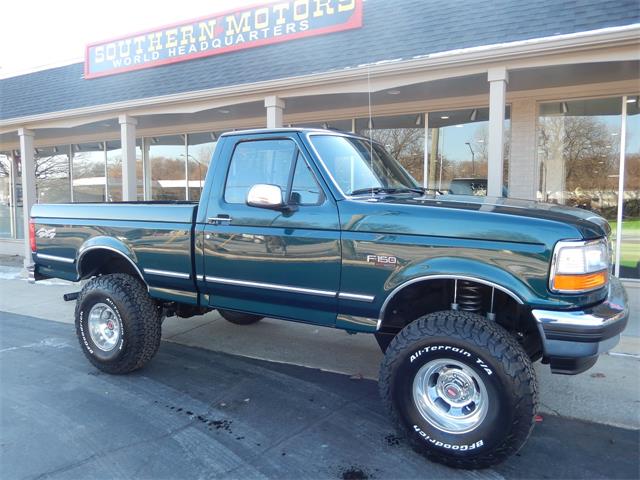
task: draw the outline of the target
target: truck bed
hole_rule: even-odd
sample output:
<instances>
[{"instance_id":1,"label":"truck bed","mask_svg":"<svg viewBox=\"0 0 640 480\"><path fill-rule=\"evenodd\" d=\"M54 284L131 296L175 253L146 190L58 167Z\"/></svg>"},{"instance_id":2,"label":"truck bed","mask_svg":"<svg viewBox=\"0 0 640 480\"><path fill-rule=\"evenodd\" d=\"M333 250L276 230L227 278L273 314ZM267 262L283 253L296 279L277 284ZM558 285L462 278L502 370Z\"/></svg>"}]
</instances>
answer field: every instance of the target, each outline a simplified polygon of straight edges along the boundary
<instances>
[{"instance_id":1,"label":"truck bed","mask_svg":"<svg viewBox=\"0 0 640 480\"><path fill-rule=\"evenodd\" d=\"M112 253L120 257L124 256L140 273L156 297L192 303L198 302L193 274L193 228L198 205L193 202L124 202L120 203L86 203L34 205L31 215L34 225L37 252L34 258L38 273L42 276L58 277L73 281L81 279L88 274L85 255L95 256L92 262L100 261L100 256L106 258ZM174 275L166 275L170 271Z\"/></svg>"}]
</instances>

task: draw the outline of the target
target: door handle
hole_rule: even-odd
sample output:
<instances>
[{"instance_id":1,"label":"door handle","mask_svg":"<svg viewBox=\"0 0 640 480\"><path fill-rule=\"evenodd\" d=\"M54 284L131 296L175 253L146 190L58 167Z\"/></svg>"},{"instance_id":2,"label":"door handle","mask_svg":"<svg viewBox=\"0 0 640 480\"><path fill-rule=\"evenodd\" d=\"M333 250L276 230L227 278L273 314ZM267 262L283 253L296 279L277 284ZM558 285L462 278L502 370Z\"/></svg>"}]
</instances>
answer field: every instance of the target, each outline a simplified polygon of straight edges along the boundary
<instances>
[{"instance_id":1,"label":"door handle","mask_svg":"<svg viewBox=\"0 0 640 480\"><path fill-rule=\"evenodd\" d=\"M207 219L207 223L209 224L218 225L224 222L231 222L232 218L228 215L224 214L220 214L215 217L208 217Z\"/></svg>"}]
</instances>

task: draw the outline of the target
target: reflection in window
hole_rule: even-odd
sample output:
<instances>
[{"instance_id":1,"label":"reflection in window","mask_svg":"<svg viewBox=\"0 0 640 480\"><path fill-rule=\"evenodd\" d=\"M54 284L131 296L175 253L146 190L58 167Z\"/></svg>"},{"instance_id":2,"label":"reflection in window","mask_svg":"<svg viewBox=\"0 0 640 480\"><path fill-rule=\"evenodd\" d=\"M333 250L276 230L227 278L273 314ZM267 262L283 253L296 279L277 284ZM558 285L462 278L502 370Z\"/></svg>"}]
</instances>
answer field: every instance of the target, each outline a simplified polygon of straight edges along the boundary
<instances>
[{"instance_id":1,"label":"reflection in window","mask_svg":"<svg viewBox=\"0 0 640 480\"><path fill-rule=\"evenodd\" d=\"M165 136L146 138L145 143L148 152L147 177L150 178L151 200L186 200L186 147L184 135Z\"/></svg>"},{"instance_id":2,"label":"reflection in window","mask_svg":"<svg viewBox=\"0 0 640 480\"><path fill-rule=\"evenodd\" d=\"M291 188L290 203L297 205L317 205L321 203L322 197L322 192L314 176L306 162L299 152L297 157L295 170Z\"/></svg>"},{"instance_id":3,"label":"reflection in window","mask_svg":"<svg viewBox=\"0 0 640 480\"><path fill-rule=\"evenodd\" d=\"M5 153L0 153L0 238L11 238L13 234L14 209L12 203L12 195L11 170L12 158Z\"/></svg>"},{"instance_id":4,"label":"reflection in window","mask_svg":"<svg viewBox=\"0 0 640 480\"><path fill-rule=\"evenodd\" d=\"M70 177L69 145L39 148L35 149L36 198L38 203L63 203L71 201Z\"/></svg>"},{"instance_id":5,"label":"reflection in window","mask_svg":"<svg viewBox=\"0 0 640 480\"><path fill-rule=\"evenodd\" d=\"M117 140L106 142L107 158L107 202L118 202L123 201L122 186L122 155L121 142ZM136 142L136 172L137 194L137 200L140 201L144 200L143 169L141 142L139 138Z\"/></svg>"},{"instance_id":6,"label":"reflection in window","mask_svg":"<svg viewBox=\"0 0 640 480\"><path fill-rule=\"evenodd\" d=\"M545 103L540 105L538 137L538 160L540 168L540 183L539 198L544 201L578 207L596 212L611 221L616 219L617 207L619 171L621 111L621 98L612 98Z\"/></svg>"},{"instance_id":7,"label":"reflection in window","mask_svg":"<svg viewBox=\"0 0 640 480\"><path fill-rule=\"evenodd\" d=\"M105 161L104 143L91 143L72 145L73 157L73 198L74 202L105 202L106 181L105 172Z\"/></svg>"},{"instance_id":8,"label":"reflection in window","mask_svg":"<svg viewBox=\"0 0 640 480\"><path fill-rule=\"evenodd\" d=\"M227 177L224 197L226 202L236 204L245 203L250 188L257 184L269 184L279 186L283 192L287 190L287 183L293 160L297 150L294 142L290 140L264 140L260 141L250 141L239 143L234 150Z\"/></svg>"},{"instance_id":9,"label":"reflection in window","mask_svg":"<svg viewBox=\"0 0 640 480\"><path fill-rule=\"evenodd\" d=\"M620 277L640 279L640 111L639 106L640 96L631 96L626 99L627 114L624 183L622 218L622 226L620 260Z\"/></svg>"},{"instance_id":10,"label":"reflection in window","mask_svg":"<svg viewBox=\"0 0 640 480\"><path fill-rule=\"evenodd\" d=\"M356 119L356 132L368 138L371 134L373 140L383 145L392 157L399 161L402 166L422 185L424 178L424 114L420 114L380 117L374 117L370 123L368 119Z\"/></svg>"},{"instance_id":11,"label":"reflection in window","mask_svg":"<svg viewBox=\"0 0 640 480\"><path fill-rule=\"evenodd\" d=\"M118 139L117 141L110 141L106 142L107 179L107 202L118 202L122 201L122 158L121 143Z\"/></svg>"},{"instance_id":12,"label":"reflection in window","mask_svg":"<svg viewBox=\"0 0 640 480\"><path fill-rule=\"evenodd\" d=\"M207 172L218 138L216 133L202 133L188 134L187 156L188 166L188 175L189 195L188 199L192 201L199 201Z\"/></svg>"},{"instance_id":13,"label":"reflection in window","mask_svg":"<svg viewBox=\"0 0 640 480\"><path fill-rule=\"evenodd\" d=\"M428 187L453 194L472 195L487 195L488 171L489 108L472 108L437 112L430 112L428 118L429 133L428 146ZM505 142L504 147L503 196L507 196L508 165L510 142L510 109L507 105L505 113Z\"/></svg>"}]
</instances>

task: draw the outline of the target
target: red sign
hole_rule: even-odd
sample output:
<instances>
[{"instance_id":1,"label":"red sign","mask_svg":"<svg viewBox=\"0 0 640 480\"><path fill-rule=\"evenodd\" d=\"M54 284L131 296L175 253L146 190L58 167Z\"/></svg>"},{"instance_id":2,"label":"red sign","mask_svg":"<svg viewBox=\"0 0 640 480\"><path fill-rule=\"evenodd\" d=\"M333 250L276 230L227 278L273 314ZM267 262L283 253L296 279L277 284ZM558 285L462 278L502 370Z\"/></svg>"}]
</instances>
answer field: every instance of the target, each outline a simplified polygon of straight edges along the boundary
<instances>
[{"instance_id":1,"label":"red sign","mask_svg":"<svg viewBox=\"0 0 640 480\"><path fill-rule=\"evenodd\" d=\"M85 78L89 79L134 70L146 68L281 42L362 27L362 0L286 0L217 14L93 44L86 46L85 65Z\"/></svg>"}]
</instances>

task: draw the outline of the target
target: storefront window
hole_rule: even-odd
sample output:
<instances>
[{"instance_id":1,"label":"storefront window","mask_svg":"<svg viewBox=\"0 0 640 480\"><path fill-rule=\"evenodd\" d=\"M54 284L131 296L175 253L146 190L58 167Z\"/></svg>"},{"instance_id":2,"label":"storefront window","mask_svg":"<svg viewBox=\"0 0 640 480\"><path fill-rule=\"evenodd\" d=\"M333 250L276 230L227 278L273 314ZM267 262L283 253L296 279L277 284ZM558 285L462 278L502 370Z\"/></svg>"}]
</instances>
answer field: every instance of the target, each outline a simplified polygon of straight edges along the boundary
<instances>
[{"instance_id":1,"label":"storefront window","mask_svg":"<svg viewBox=\"0 0 640 480\"><path fill-rule=\"evenodd\" d=\"M117 140L106 142L107 172L107 202L119 202L123 201L122 188L122 157L121 142ZM136 142L136 168L137 190L137 201L144 201L143 167L142 156L141 141L139 138Z\"/></svg>"},{"instance_id":2,"label":"storefront window","mask_svg":"<svg viewBox=\"0 0 640 480\"><path fill-rule=\"evenodd\" d=\"M73 153L73 198L74 202L104 202L106 193L105 160L104 143L91 143L72 145Z\"/></svg>"},{"instance_id":3,"label":"storefront window","mask_svg":"<svg viewBox=\"0 0 640 480\"><path fill-rule=\"evenodd\" d=\"M12 199L12 158L5 153L0 153L0 238L11 238L13 235L14 211Z\"/></svg>"},{"instance_id":4,"label":"storefront window","mask_svg":"<svg viewBox=\"0 0 640 480\"><path fill-rule=\"evenodd\" d=\"M385 146L390 155L399 161L403 166L419 183L423 185L424 157L424 113L416 114L382 117L374 117L371 122L366 118L356 119L356 132L366 137L371 134L371 138Z\"/></svg>"},{"instance_id":5,"label":"storefront window","mask_svg":"<svg viewBox=\"0 0 640 480\"><path fill-rule=\"evenodd\" d=\"M627 110L624 184L622 216L622 227L620 257L620 277L640 279L640 121L639 96L631 96L626 98L626 106Z\"/></svg>"},{"instance_id":6,"label":"storefront window","mask_svg":"<svg viewBox=\"0 0 640 480\"><path fill-rule=\"evenodd\" d=\"M146 174L150 181L151 200L186 200L186 169L185 164L186 148L184 135L172 135L168 136L145 138L145 144L148 154L147 170Z\"/></svg>"},{"instance_id":7,"label":"storefront window","mask_svg":"<svg viewBox=\"0 0 640 480\"><path fill-rule=\"evenodd\" d=\"M189 195L188 200L195 201L199 201L206 176L218 138L216 133L208 132L206 133L196 133L188 135L187 157L188 167L188 175Z\"/></svg>"},{"instance_id":8,"label":"storefront window","mask_svg":"<svg viewBox=\"0 0 640 480\"><path fill-rule=\"evenodd\" d=\"M122 154L120 141L108 141L106 144L107 179L107 194L106 201L111 202L118 202L122 201Z\"/></svg>"},{"instance_id":9,"label":"storefront window","mask_svg":"<svg viewBox=\"0 0 640 480\"><path fill-rule=\"evenodd\" d=\"M430 112L428 116L429 137L428 142L428 187L443 192L461 195L487 195L488 171L489 108L472 108L466 109ZM503 196L508 196L507 186L510 140L510 109L507 105L505 113L505 138L504 147Z\"/></svg>"},{"instance_id":10,"label":"storefront window","mask_svg":"<svg viewBox=\"0 0 640 480\"><path fill-rule=\"evenodd\" d=\"M620 276L624 278L639 278L640 244L638 240L640 229L639 199L640 161L640 123L638 112L637 97L628 97L626 120L622 115L624 97L604 98L543 103L540 107L538 135L538 160L540 171L540 186L538 197L544 201L572 206L592 211L604 217L611 224L613 245L616 244L620 173L620 158L622 122L626 121L626 136L624 180L621 245L619 256L616 251L614 261L620 263Z\"/></svg>"},{"instance_id":11,"label":"storefront window","mask_svg":"<svg viewBox=\"0 0 640 480\"><path fill-rule=\"evenodd\" d=\"M36 197L38 203L62 203L71 202L69 145L50 147L36 148L35 155Z\"/></svg>"}]
</instances>

